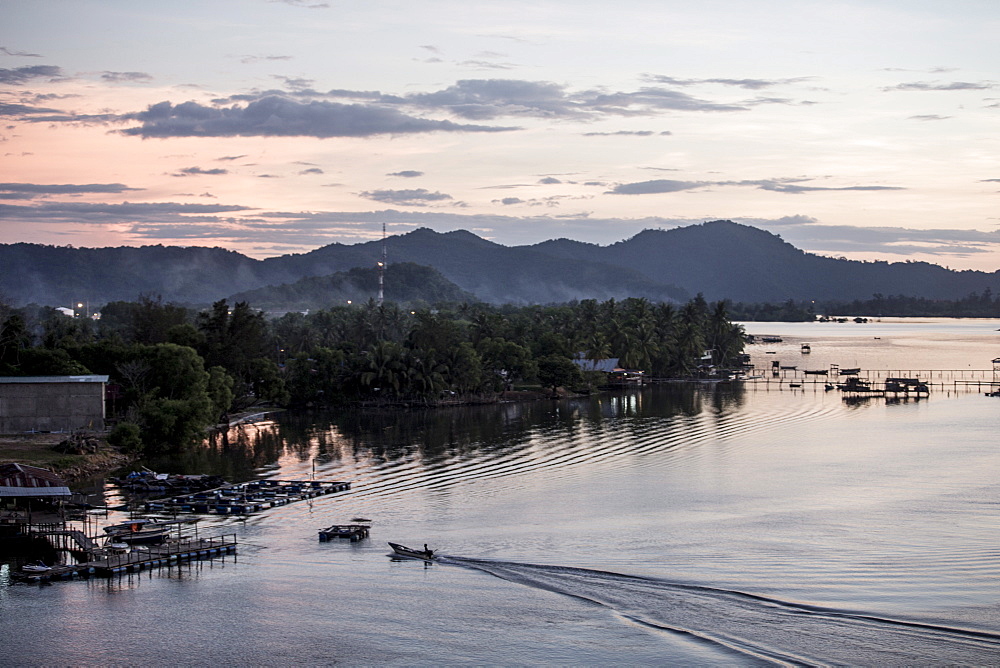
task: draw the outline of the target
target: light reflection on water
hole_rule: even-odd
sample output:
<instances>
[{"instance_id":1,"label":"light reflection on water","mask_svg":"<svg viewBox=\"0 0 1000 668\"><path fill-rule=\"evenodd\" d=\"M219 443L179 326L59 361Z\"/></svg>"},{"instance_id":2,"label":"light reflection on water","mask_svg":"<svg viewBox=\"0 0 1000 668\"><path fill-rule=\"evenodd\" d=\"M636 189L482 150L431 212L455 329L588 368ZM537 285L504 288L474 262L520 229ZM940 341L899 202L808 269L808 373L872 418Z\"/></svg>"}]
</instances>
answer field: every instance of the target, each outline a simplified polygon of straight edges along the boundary
<instances>
[{"instance_id":1,"label":"light reflection on water","mask_svg":"<svg viewBox=\"0 0 1000 668\"><path fill-rule=\"evenodd\" d=\"M1000 458L995 447L1000 400L964 389L892 404L880 399L850 406L836 393L749 385L732 387L683 385L582 399L403 413L289 414L237 430L196 453L184 465L238 479L262 475L285 479L352 480L352 492L270 510L245 520L207 519L200 530L238 533L241 543L237 559L118 580L4 588L0 600L0 640L22 639L12 664L146 663L166 653L185 664L402 664L674 663L723 664L786 661L896 664L993 663L1000 645L1000 528ZM890 333L907 358L931 369L955 368L955 350L941 348L941 322L927 331L912 326ZM389 561L385 540L430 545L459 560L493 560L474 567ZM962 322L952 338L974 340L976 353L963 358L966 367L988 370L997 323ZM375 519L371 540L354 543L317 543L316 528L359 515ZM810 362L843 357L843 328L824 338L817 329L809 330ZM870 330L857 330L852 349L863 358ZM38 629L72 628L54 640ZM853 643L829 644L828 637L854 638ZM987 632L970 640L961 629ZM907 627L906 620L944 628ZM716 591L693 594L690 584ZM784 333L772 323L762 333Z\"/></svg>"}]
</instances>

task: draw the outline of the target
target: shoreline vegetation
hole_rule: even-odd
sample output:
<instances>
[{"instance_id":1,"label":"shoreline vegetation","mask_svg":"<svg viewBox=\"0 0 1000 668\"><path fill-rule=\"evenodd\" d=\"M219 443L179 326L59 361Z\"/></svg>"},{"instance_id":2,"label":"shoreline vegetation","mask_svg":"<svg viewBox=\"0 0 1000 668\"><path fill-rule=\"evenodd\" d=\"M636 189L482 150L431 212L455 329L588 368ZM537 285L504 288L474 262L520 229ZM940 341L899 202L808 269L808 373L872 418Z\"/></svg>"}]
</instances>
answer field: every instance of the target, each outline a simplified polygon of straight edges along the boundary
<instances>
[{"instance_id":1,"label":"shoreline vegetation","mask_svg":"<svg viewBox=\"0 0 1000 668\"><path fill-rule=\"evenodd\" d=\"M74 433L58 432L40 432L13 434L0 434L0 464L15 463L49 469L71 484L136 465L140 462L140 455L122 452L107 442L107 433L79 431ZM541 389L525 389L506 391L489 400L444 400L430 404L396 403L357 403L354 408L365 410L387 410L393 412L414 409L428 409L468 405L564 398L580 395L561 389L554 395ZM228 421L212 427L208 431L219 431L260 420L285 409L276 406L229 416Z\"/></svg>"},{"instance_id":2,"label":"shoreline vegetation","mask_svg":"<svg viewBox=\"0 0 1000 668\"><path fill-rule=\"evenodd\" d=\"M183 451L202 439L206 430L240 415L275 406L282 408L406 406L419 407L499 401L513 390L537 389L541 396L557 396L560 391L588 394L607 382L604 372L583 370L607 359L617 368L640 370L654 378L692 378L708 369L737 367L746 340L742 326L731 321L725 301L708 303L700 295L684 304L657 303L641 298L579 301L561 305L497 306L477 302L413 303L375 302L334 306L313 312L292 311L270 317L243 301L230 306L224 299L201 311L143 296L136 302L110 302L99 309L100 317L69 316L55 309L13 308L0 303L0 376L108 375L107 442L124 455L158 457Z\"/></svg>"},{"instance_id":3,"label":"shoreline vegetation","mask_svg":"<svg viewBox=\"0 0 1000 668\"><path fill-rule=\"evenodd\" d=\"M811 322L822 315L828 318L847 317L939 317L962 318L1000 318L1000 296L995 297L990 289L986 288L982 293L973 292L961 299L954 300L932 299L899 295L884 295L876 292L869 300L835 301L830 300L816 301L798 301L789 299L782 303L737 303L729 305L729 314L736 321Z\"/></svg>"}]
</instances>

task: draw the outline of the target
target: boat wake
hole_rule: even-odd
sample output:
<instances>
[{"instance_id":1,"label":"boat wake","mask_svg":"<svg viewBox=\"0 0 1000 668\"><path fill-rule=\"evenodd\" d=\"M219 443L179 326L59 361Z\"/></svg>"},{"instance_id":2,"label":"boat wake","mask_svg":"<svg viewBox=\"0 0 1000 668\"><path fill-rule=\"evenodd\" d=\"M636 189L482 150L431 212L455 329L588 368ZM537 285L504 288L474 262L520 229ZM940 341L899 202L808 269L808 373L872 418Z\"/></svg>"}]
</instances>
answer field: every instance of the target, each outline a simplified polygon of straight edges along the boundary
<instances>
[{"instance_id":1,"label":"boat wake","mask_svg":"<svg viewBox=\"0 0 1000 668\"><path fill-rule=\"evenodd\" d=\"M682 634L737 654L742 662L787 665L993 665L1000 654L1000 634L897 619L803 604L734 591L595 570L464 558L450 555L442 561L481 571L509 581L578 598L609 609L625 620L655 632Z\"/></svg>"}]
</instances>

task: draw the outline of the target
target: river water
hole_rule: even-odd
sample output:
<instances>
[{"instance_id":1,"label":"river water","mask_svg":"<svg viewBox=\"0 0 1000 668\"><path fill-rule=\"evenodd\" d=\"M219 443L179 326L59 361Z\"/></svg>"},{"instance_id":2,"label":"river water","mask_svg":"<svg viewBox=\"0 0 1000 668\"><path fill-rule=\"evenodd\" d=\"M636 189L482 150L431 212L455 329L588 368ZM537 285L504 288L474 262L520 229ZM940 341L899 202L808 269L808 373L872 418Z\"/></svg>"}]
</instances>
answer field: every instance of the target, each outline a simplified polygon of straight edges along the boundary
<instances>
[{"instance_id":1,"label":"river water","mask_svg":"<svg viewBox=\"0 0 1000 668\"><path fill-rule=\"evenodd\" d=\"M0 664L5 665L542 665L997 665L1000 660L1000 400L952 379L992 381L992 359L1000 356L1000 320L885 320L874 323L747 323L748 332L783 336L784 342L748 347L771 381L730 385L664 385L588 398L394 414L284 414L236 430L175 466L222 472L229 476L352 481L351 491L273 509L247 519L205 518L199 532L237 534L238 555L150 573L40 585L12 584L0 568ZM859 366L883 374L920 373L940 383L924 399L845 401L840 392L769 373L774 359L799 370ZM318 543L316 529L356 516L375 520L369 540ZM387 559L389 541L418 546L427 543L445 557L435 564Z\"/></svg>"}]
</instances>

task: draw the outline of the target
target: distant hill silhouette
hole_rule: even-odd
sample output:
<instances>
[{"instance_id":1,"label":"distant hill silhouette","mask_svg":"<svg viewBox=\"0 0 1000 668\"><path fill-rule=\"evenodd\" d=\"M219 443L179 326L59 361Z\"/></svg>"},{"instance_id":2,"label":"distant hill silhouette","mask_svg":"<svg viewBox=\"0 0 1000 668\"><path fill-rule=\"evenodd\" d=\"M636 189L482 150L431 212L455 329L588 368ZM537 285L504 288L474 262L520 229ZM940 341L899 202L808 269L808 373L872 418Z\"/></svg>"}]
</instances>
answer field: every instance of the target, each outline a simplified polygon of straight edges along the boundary
<instances>
[{"instance_id":1,"label":"distant hill silhouette","mask_svg":"<svg viewBox=\"0 0 1000 668\"><path fill-rule=\"evenodd\" d=\"M389 263L409 263L434 268L444 279L481 300L496 303L552 303L588 298L600 299L642 297L657 301L683 301L700 292L708 299L756 302L870 299L874 293L941 299L958 299L987 288L1000 293L1000 272L954 271L928 263L863 262L823 257L801 251L770 232L726 220L668 230L646 230L629 239L605 247L561 238L529 246L505 247L465 231L440 233L424 228L386 239ZM140 295L161 296L164 300L196 305L240 295L279 307L281 289L291 300L311 282L289 288L304 279L327 277L356 268L373 268L381 256L381 240L351 245L333 244L305 253L256 260L221 248L147 246L92 249L23 244L0 244L0 297L15 305L34 303L58 306L85 300L94 306L115 300L133 301ZM406 291L420 288L404 282L431 280L413 272L403 279ZM266 286L285 286L266 293L250 293ZM387 298L395 288L387 284Z\"/></svg>"}]
</instances>

